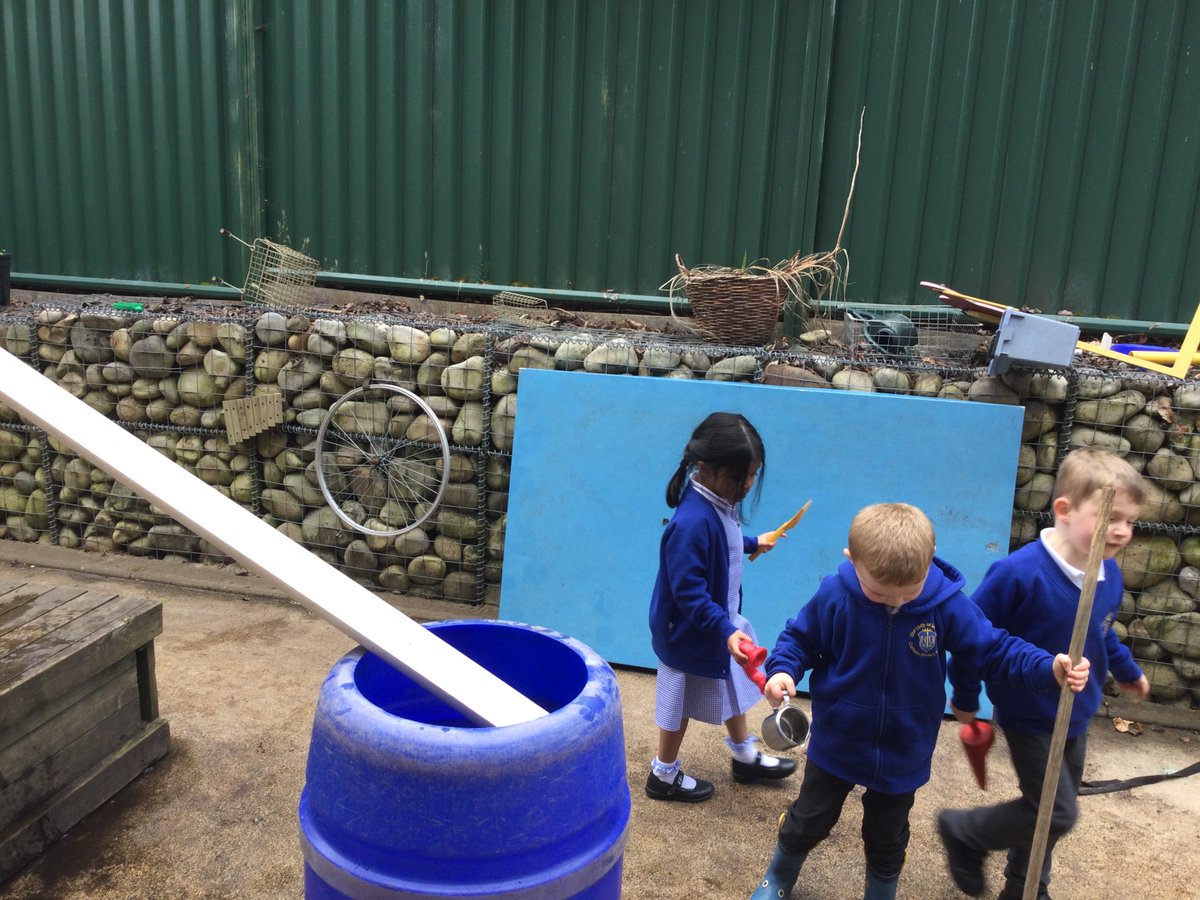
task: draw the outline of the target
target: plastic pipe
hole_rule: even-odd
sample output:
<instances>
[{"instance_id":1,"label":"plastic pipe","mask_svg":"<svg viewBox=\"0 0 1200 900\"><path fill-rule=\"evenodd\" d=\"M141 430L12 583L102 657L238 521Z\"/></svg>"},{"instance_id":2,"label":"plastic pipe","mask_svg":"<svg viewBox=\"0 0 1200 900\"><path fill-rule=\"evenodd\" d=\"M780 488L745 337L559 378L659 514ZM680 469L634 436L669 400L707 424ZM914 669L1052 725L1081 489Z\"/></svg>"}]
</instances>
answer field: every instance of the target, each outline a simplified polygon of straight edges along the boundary
<instances>
[{"instance_id":1,"label":"plastic pipe","mask_svg":"<svg viewBox=\"0 0 1200 900\"><path fill-rule=\"evenodd\" d=\"M343 573L318 558L250 512L164 456L6 351L0 348L0 398L23 416L70 445L77 453L245 565L285 590L288 594L478 724L499 726L531 721L547 714L542 708Z\"/></svg>"},{"instance_id":2,"label":"plastic pipe","mask_svg":"<svg viewBox=\"0 0 1200 900\"><path fill-rule=\"evenodd\" d=\"M206 284L160 282L29 273L12 272L12 283L24 289L44 288L58 292L82 292L124 294L134 294L147 297L162 296L184 296L237 301L241 299L241 292L235 288Z\"/></svg>"},{"instance_id":3,"label":"plastic pipe","mask_svg":"<svg viewBox=\"0 0 1200 900\"><path fill-rule=\"evenodd\" d=\"M490 297L506 289L573 307L599 309L638 309L665 314L669 313L670 298L651 295L527 287L448 281L439 281L335 272L318 272L315 279L318 286L429 295L435 299ZM190 296L214 299L238 300L242 294L235 288L208 284L158 282L21 272L11 274L13 287L156 296ZM1163 336L1184 336L1190 327L1185 323L1079 316L1048 315L1049 318L1076 324L1085 332L1142 333ZM927 320L942 321L955 311L943 305L854 302L826 303L820 305L814 312L824 316L840 317L846 308L907 314L919 324ZM674 302L682 309L690 309L685 298L677 297Z\"/></svg>"}]
</instances>

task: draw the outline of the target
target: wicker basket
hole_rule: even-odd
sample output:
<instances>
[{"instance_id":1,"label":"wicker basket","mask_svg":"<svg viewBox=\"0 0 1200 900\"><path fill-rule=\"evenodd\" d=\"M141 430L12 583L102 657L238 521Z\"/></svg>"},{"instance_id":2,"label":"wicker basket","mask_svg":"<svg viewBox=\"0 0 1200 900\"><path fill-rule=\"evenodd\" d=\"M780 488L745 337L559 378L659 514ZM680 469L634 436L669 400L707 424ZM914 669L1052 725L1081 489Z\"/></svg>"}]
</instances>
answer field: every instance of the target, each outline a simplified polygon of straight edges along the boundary
<instances>
[{"instance_id":1,"label":"wicker basket","mask_svg":"<svg viewBox=\"0 0 1200 900\"><path fill-rule=\"evenodd\" d=\"M694 328L713 342L760 347L772 339L788 290L787 285L777 278L729 269L688 269L677 254L675 259L681 275L671 283L678 284L692 308L695 319Z\"/></svg>"}]
</instances>

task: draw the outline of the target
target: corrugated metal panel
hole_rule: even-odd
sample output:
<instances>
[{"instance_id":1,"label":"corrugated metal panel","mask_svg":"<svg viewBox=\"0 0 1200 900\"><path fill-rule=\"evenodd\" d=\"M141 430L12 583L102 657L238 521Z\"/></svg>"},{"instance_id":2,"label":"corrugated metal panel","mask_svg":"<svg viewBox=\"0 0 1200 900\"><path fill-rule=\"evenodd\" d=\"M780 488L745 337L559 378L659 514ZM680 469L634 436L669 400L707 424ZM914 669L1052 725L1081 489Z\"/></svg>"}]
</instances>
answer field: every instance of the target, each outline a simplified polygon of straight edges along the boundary
<instances>
[{"instance_id":1,"label":"corrugated metal panel","mask_svg":"<svg viewBox=\"0 0 1200 900\"><path fill-rule=\"evenodd\" d=\"M487 3L453 0L327 3L271 3L264 52L266 196L270 236L318 256L327 270L652 294L672 274L675 251L693 264L739 264L744 256L779 259L811 244L833 1L756 3L545 0Z\"/></svg>"},{"instance_id":2,"label":"corrugated metal panel","mask_svg":"<svg viewBox=\"0 0 1200 900\"><path fill-rule=\"evenodd\" d=\"M16 270L190 283L244 270L244 255L217 234L221 226L253 232L258 230L254 91L246 82L252 55L251 0L208 2L141 0L108 3L8 0L0 6L0 48L2 55L0 153L0 246L13 252Z\"/></svg>"},{"instance_id":3,"label":"corrugated metal panel","mask_svg":"<svg viewBox=\"0 0 1200 900\"><path fill-rule=\"evenodd\" d=\"M863 161L848 237L852 299L893 303L924 301L916 282L942 279L968 292L1053 311L1189 322L1200 292L1200 69L1200 5L1182 0L903 0L821 0L644 0L407 0L294 0L109 0L13 0L0 4L0 246L14 251L17 271L170 281L240 280L246 253L216 233L224 225L245 237L268 236L318 256L328 271L653 294L670 274L676 251L690 264L724 264L833 248L850 178L859 111L867 106Z\"/></svg>"},{"instance_id":4,"label":"corrugated metal panel","mask_svg":"<svg viewBox=\"0 0 1200 900\"><path fill-rule=\"evenodd\" d=\"M1095 0L872 3L868 0L843 0L838 5L829 114L817 236L826 245L836 236L852 161L859 110L867 107L862 169L847 244L851 258L852 298L890 303L925 302L918 280L942 280L969 293L1042 309L1155 320L1190 321L1200 295L1200 236L1196 227L1200 165L1200 5L1182 0L1113 3Z\"/></svg>"}]
</instances>

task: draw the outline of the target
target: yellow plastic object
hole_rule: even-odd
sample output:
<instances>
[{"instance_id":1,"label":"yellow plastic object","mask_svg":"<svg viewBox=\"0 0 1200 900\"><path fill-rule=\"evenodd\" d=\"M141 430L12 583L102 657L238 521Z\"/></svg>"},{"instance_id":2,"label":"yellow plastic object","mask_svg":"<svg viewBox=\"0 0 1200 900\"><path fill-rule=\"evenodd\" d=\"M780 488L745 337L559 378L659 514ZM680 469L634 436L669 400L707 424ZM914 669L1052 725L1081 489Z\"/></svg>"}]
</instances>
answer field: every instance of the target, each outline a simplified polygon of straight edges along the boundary
<instances>
[{"instance_id":1,"label":"yellow plastic object","mask_svg":"<svg viewBox=\"0 0 1200 900\"><path fill-rule=\"evenodd\" d=\"M1178 353L1168 353L1149 351L1136 351L1132 354L1119 352L1081 341L1076 344L1078 350L1129 364L1136 367L1178 378L1185 378L1192 365L1200 364L1200 306L1198 306ZM995 312L997 322L1007 307L1003 304L969 296L953 290L944 285L921 281L922 286L971 304L975 309L959 306L975 318L988 321Z\"/></svg>"},{"instance_id":2,"label":"yellow plastic object","mask_svg":"<svg viewBox=\"0 0 1200 900\"><path fill-rule=\"evenodd\" d=\"M1130 355L1147 361L1165 364L1177 363L1180 355L1179 351L1135 351L1130 351ZM1200 353L1193 354L1191 365L1200 365Z\"/></svg>"},{"instance_id":3,"label":"yellow plastic object","mask_svg":"<svg viewBox=\"0 0 1200 900\"><path fill-rule=\"evenodd\" d=\"M1200 347L1200 307L1199 305L1178 352L1170 365L1165 365L1141 356L1142 351L1137 355L1122 353L1081 342L1077 344L1078 350L1125 362L1138 367L1177 378L1184 378L1193 364L1197 362L1197 351Z\"/></svg>"},{"instance_id":4,"label":"yellow plastic object","mask_svg":"<svg viewBox=\"0 0 1200 900\"><path fill-rule=\"evenodd\" d=\"M801 520L812 501L808 500L798 512L780 526L769 533L775 541L779 540L785 533L797 524ZM750 561L754 561L764 550L758 549L751 554Z\"/></svg>"}]
</instances>

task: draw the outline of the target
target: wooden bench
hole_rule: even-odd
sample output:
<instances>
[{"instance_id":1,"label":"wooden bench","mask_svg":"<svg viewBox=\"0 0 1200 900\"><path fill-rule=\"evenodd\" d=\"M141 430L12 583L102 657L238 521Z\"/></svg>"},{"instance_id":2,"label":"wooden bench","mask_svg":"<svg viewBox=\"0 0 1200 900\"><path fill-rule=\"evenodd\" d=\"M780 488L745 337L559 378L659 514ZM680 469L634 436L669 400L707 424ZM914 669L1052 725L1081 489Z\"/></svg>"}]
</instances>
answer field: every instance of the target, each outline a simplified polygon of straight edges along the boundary
<instances>
[{"instance_id":1,"label":"wooden bench","mask_svg":"<svg viewBox=\"0 0 1200 900\"><path fill-rule=\"evenodd\" d=\"M155 679L153 638L162 632L162 607L157 601L123 598L110 592L25 582L11 575L0 575L0 882L5 881L169 750L168 723L159 717Z\"/></svg>"}]
</instances>

